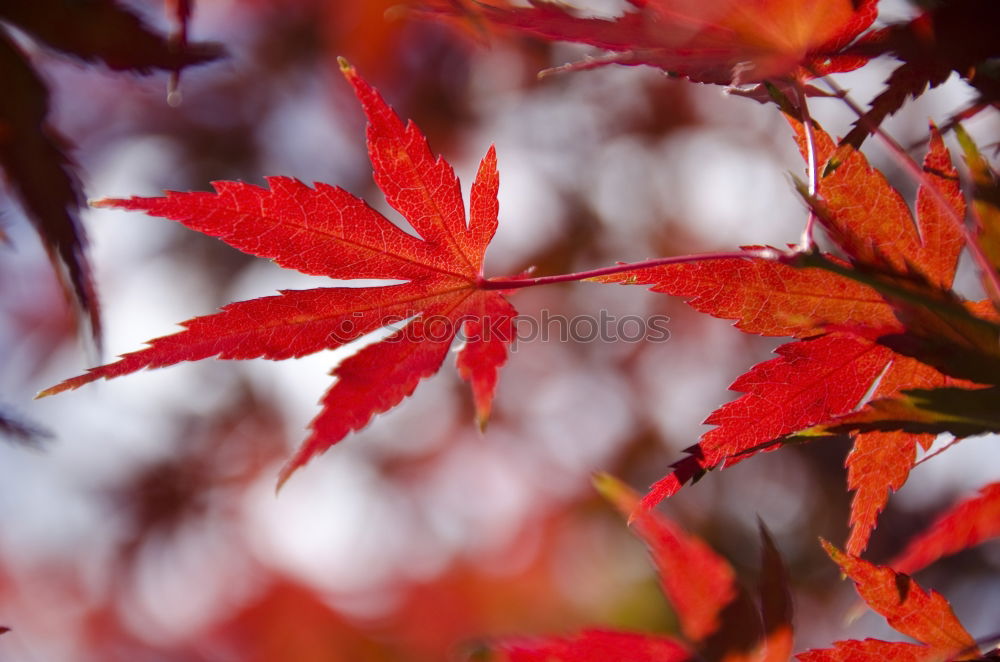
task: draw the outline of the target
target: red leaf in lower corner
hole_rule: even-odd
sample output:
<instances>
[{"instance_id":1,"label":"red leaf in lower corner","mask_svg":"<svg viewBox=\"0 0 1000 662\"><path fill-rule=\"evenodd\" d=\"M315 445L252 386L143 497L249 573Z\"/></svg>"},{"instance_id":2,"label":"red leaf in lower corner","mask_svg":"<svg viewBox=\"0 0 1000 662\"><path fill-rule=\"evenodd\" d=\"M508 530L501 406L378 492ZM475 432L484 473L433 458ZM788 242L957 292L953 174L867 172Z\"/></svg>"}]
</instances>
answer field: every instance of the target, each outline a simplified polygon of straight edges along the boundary
<instances>
[{"instance_id":1,"label":"red leaf in lower corner","mask_svg":"<svg viewBox=\"0 0 1000 662\"><path fill-rule=\"evenodd\" d=\"M871 608L883 616L894 629L926 645L933 652L939 655L948 656L971 654L978 650L974 640L957 619L946 599L936 591L927 592L908 576L885 566L876 566L855 556L843 553L829 543L822 541L826 551L848 577L853 580L860 596Z\"/></svg>"},{"instance_id":2,"label":"red leaf in lower corner","mask_svg":"<svg viewBox=\"0 0 1000 662\"><path fill-rule=\"evenodd\" d=\"M220 239L245 252L275 260L280 266L327 277L406 280L401 284L372 287L335 287L291 292L227 305L219 313L185 322L183 331L151 341L148 347L43 391L47 395L140 370L208 358L281 360L339 347L383 327L395 328L394 333L343 361L334 371L337 381L323 398L323 409L312 423L312 433L282 471L281 482L305 462L408 396L420 380L438 371L454 338L464 325L468 338L459 358L459 371L471 383L480 420L488 415L498 369L506 359L506 346L512 339L513 308L499 292L482 288L482 266L485 250L496 229L498 176L494 149L487 151L471 189L471 218L467 224L459 184L450 165L430 152L425 138L413 124L404 124L366 82L346 62L342 67L368 117L368 145L376 181L391 205L402 214L419 236L410 235L346 191L319 183L313 189L292 178L270 177L268 190L238 182L216 182L216 193L169 193L163 198L106 199L100 205L147 211Z\"/></svg>"},{"instance_id":3,"label":"red leaf in lower corner","mask_svg":"<svg viewBox=\"0 0 1000 662\"><path fill-rule=\"evenodd\" d=\"M914 573L943 557L974 546L986 540L1000 536L1000 482L983 487L977 496L960 502L938 517L926 531L912 540L900 554L888 564L899 572Z\"/></svg>"}]
</instances>

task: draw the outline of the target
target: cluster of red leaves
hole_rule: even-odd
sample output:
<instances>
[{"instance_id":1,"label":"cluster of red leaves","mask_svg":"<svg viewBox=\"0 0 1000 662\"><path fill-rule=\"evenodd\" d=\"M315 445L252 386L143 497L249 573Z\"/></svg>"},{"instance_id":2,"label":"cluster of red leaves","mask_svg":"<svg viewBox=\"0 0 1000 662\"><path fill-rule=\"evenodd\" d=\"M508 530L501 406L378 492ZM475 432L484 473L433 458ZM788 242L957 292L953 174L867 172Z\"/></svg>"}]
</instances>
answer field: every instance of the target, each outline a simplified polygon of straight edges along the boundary
<instances>
[{"instance_id":1,"label":"cluster of red leaves","mask_svg":"<svg viewBox=\"0 0 1000 662\"><path fill-rule=\"evenodd\" d=\"M632 0L633 10L613 20L583 17L552 3L470 5L456 0L434 4L435 9L551 38L585 42L616 53L572 68L610 63L655 65L693 81L725 84L767 83L790 123L808 163L824 175L804 198L840 253L836 255L755 248L744 257L719 257L629 270L607 269L593 281L650 286L655 291L683 297L698 311L733 320L742 332L794 339L732 384L743 395L710 415L712 428L640 503L619 485L606 481L603 488L620 507L632 513L637 529L653 550L665 591L678 612L684 640L591 630L575 638L506 645L511 660L784 660L791 654L791 612L780 562L766 535L760 608L736 585L729 565L648 509L703 474L789 443L850 432L854 445L848 460L848 487L855 492L846 553L826 548L868 604L920 645L869 640L840 642L832 649L801 654L806 661L963 659L978 655L976 644L939 594L926 592L898 571L859 559L891 492L903 486L918 455L942 431L962 436L1000 429L1000 352L997 316L1000 228L995 198L997 177L968 140L963 144L976 184L974 204L968 206L949 152L933 126L913 216L902 195L847 142L841 147L773 85L860 66L872 54L892 52L923 77L918 85L891 88L902 100L936 81L909 45L925 24L947 25L947 11L854 41L874 20L875 0L803 4L789 0L683 2ZM352 67L341 65L368 117L368 145L376 180L390 205L408 220L412 235L340 188L273 176L267 190L237 182L217 182L215 193L170 193L164 198L107 199L102 205L150 212L222 240L239 249L311 275L402 280L403 284L294 291L226 306L220 313L187 321L183 331L151 341L149 347L50 388L46 395L139 370L212 357L286 359L341 346L388 326L389 335L341 362L310 435L282 472L281 479L411 393L420 380L436 372L460 331L468 338L456 361L460 375L470 382L481 426L488 416L499 369L505 361L515 312L501 291L516 281L488 281L482 275L483 256L496 229L498 176L494 151L490 148L472 185L468 223L455 174L446 162L433 156L417 127L402 122ZM1000 494L995 485L944 515L895 562L909 571L1000 533L996 515ZM960 252L970 241L961 223L972 206L979 230L971 242L993 301L967 302L951 289ZM963 49L945 64L975 79L969 68L993 56L992 47ZM879 101L859 127L867 132L894 108ZM988 80L977 85L990 102Z\"/></svg>"},{"instance_id":2,"label":"cluster of red leaves","mask_svg":"<svg viewBox=\"0 0 1000 662\"><path fill-rule=\"evenodd\" d=\"M218 237L237 248L309 274L345 278L404 278L403 285L284 291L281 295L228 305L221 313L188 321L183 332L151 341L150 347L48 389L45 395L147 368L212 357L285 359L343 345L396 321L407 324L341 363L310 435L282 472L282 482L298 467L409 395L420 380L438 370L455 336L464 328L468 341L458 356L458 371L472 386L480 425L487 419L499 367L505 362L514 309L482 274L483 255L496 227L498 177L493 149L484 158L472 190L468 225L454 172L443 160L434 158L416 126L403 124L370 86L345 64L344 70L369 118L368 140L375 176L389 203L407 219L420 238L403 231L346 191L320 184L314 190L291 178L270 178L270 190L232 182L216 183L216 193L171 193L165 198L106 199L101 205L144 210ZM763 450L777 449L783 437L821 434L822 425L862 430L874 416L847 417L867 395L878 404L914 389L958 388L961 394L994 392L968 390L980 373L966 374L964 365L894 350L901 339L919 332L926 319L911 319L914 308L858 275L866 269L881 269L882 279L920 278L924 288L948 297L963 238L952 217L964 217L965 205L954 166L936 132L924 164L925 182L918 193L916 225L902 196L857 151L821 181L815 206L826 231L853 263L853 271L835 257L819 258L831 269L799 268L772 259L724 258L622 272L596 278L602 282L651 285L655 291L684 297L699 311L734 320L743 332L797 338L778 350L779 357L757 366L732 385L745 395L712 414L706 422L716 425L644 499L645 507L654 505L709 469L729 466ZM855 432L855 447L848 460L849 488L855 491L848 551L861 553L891 492L904 484L920 447L928 448L936 431L963 432L917 407L932 422L916 432L898 420L879 419L884 428ZM816 125L810 131L819 164L834 155L835 143ZM787 115L805 149L806 131L800 119Z\"/></svg>"},{"instance_id":3,"label":"cluster of red leaves","mask_svg":"<svg viewBox=\"0 0 1000 662\"><path fill-rule=\"evenodd\" d=\"M761 528L763 550L757 604L737 582L732 567L702 540L689 534L662 515L637 507L638 498L622 484L608 477L600 477L597 486L626 516L635 512L631 526L646 544L661 580L661 587L676 613L682 638L605 630L588 630L567 638L506 641L500 646L509 662L594 662L613 659L619 662L683 662L696 659L723 662L783 662L791 657L793 646L792 608L784 565L766 530ZM921 643L888 642L874 639L839 641L831 648L806 651L796 656L804 662L925 662L976 658L979 654L976 642L959 622L945 598L934 591L927 592L906 575L887 567L874 565L823 542L827 552L854 583L861 598L899 632Z\"/></svg>"},{"instance_id":4,"label":"cluster of red leaves","mask_svg":"<svg viewBox=\"0 0 1000 662\"><path fill-rule=\"evenodd\" d=\"M832 422L851 412L867 397L880 402L909 390L959 387L966 396L973 384L960 367L948 362L935 366L924 356L907 356L890 348L884 338L897 338L917 328L909 307L859 276L866 269L880 268L885 278L919 278L927 290L948 296L963 241L962 232L952 217L964 218L965 206L957 175L939 134L932 130L931 146L924 163L925 181L917 196L916 224L902 198L858 151L819 183L820 219L828 233L853 264L853 270L832 256L823 259L833 270L796 267L766 259L721 259L625 272L599 278L602 282L651 285L652 290L683 297L699 311L734 321L743 332L772 336L791 336L798 339L776 350L780 357L758 365L731 386L745 395L715 411L705 422L715 425L644 499L648 507L677 492L683 484L709 469L733 465L757 452L779 448L775 440ZM918 446L926 449L934 439L932 432L963 432L939 420L920 432L908 431L902 421L855 434L853 450L848 459L848 487L855 492L848 549L853 555L862 552L890 493L903 485L913 465ZM819 164L835 152L835 143L816 125L812 129ZM799 119L788 116L803 143L805 130ZM989 315L989 307L981 303L977 309Z\"/></svg>"}]
</instances>

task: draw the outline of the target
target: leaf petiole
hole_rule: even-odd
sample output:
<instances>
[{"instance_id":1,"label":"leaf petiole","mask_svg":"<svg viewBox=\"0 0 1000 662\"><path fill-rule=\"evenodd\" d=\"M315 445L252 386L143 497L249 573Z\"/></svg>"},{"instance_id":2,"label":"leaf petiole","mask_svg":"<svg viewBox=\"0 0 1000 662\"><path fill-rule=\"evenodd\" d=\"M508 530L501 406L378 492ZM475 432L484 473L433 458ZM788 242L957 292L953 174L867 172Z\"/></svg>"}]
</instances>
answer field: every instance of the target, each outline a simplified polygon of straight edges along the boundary
<instances>
[{"instance_id":1,"label":"leaf petiole","mask_svg":"<svg viewBox=\"0 0 1000 662\"><path fill-rule=\"evenodd\" d=\"M782 255L780 251L772 248L755 248L738 251L718 252L657 258L633 263L621 263L611 266L586 271L531 278L498 278L482 279L476 284L481 290L506 290L566 282L582 281L622 272L645 269L674 264L732 258L778 260Z\"/></svg>"}]
</instances>

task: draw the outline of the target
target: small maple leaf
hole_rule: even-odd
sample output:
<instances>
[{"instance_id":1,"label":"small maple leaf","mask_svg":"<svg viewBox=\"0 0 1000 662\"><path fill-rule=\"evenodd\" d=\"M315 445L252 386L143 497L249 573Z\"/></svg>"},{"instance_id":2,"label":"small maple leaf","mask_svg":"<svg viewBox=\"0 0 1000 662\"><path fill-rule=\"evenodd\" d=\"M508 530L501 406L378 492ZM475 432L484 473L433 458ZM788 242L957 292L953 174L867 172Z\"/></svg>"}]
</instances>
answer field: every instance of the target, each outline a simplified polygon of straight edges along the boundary
<instances>
[{"instance_id":1,"label":"small maple leaf","mask_svg":"<svg viewBox=\"0 0 1000 662\"><path fill-rule=\"evenodd\" d=\"M1000 481L982 488L976 496L957 503L938 517L926 531L909 542L904 550L887 564L900 572L913 573L929 565L938 559L958 552L1000 535Z\"/></svg>"},{"instance_id":2,"label":"small maple leaf","mask_svg":"<svg viewBox=\"0 0 1000 662\"><path fill-rule=\"evenodd\" d=\"M886 660L904 662L979 658L977 643L958 620L946 599L936 591L926 591L908 576L885 566L878 566L841 551L824 540L824 549L854 583L861 598L897 631L918 641L921 645L873 640L836 642L834 649L808 651L798 657L805 662Z\"/></svg>"},{"instance_id":3,"label":"small maple leaf","mask_svg":"<svg viewBox=\"0 0 1000 662\"><path fill-rule=\"evenodd\" d=\"M759 82L768 79L852 70L868 60L858 56L843 58L837 53L873 22L877 13L876 0L829 0L807 3L796 0L629 0L634 9L613 19L580 16L561 3L545 0L532 0L528 7L512 5L505 0L469 3L459 0L428 0L423 3L430 11L448 15L463 15L500 26L516 29L549 39L580 42L614 52L608 56L588 59L563 69L585 69L608 64L651 65L694 81L727 85Z\"/></svg>"},{"instance_id":4,"label":"small maple leaf","mask_svg":"<svg viewBox=\"0 0 1000 662\"><path fill-rule=\"evenodd\" d=\"M360 200L342 189L321 184L312 189L292 178L270 177L268 190L239 182L215 182L216 193L167 193L166 197L102 200L98 205L136 210L175 220L190 228L218 238L246 253L273 259L282 267L340 279L398 279L405 283L375 287L342 287L283 291L278 295L229 304L219 313L186 321L182 332L149 341L149 346L41 392L40 397L72 389L92 381L203 358L283 360L342 346L370 332L399 322L408 322L386 338L345 359L333 372L338 379L322 399L322 411L311 423L312 432L282 470L279 485L298 467L411 394L420 380L437 372L462 326L468 339L457 358L459 372L471 385L480 424L488 417L499 367L505 362L516 310L482 278L483 255L497 227L499 179L492 145L483 159L471 190L470 219L467 224L458 180L448 162L431 154L425 138L413 123L404 124L378 94L342 59L341 67L368 117L367 140L375 179L390 205L405 217L419 237L404 231Z\"/></svg>"}]
</instances>

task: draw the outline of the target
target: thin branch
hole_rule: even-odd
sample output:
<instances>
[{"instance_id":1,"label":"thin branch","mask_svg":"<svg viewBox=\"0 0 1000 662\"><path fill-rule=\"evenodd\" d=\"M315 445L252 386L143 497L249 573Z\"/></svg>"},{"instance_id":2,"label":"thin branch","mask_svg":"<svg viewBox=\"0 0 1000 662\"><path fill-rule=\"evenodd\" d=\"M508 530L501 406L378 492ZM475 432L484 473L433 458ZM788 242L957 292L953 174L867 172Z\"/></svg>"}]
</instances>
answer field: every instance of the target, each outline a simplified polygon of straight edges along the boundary
<instances>
[{"instance_id":1,"label":"thin branch","mask_svg":"<svg viewBox=\"0 0 1000 662\"><path fill-rule=\"evenodd\" d=\"M721 259L756 259L777 260L782 254L774 248L759 249L674 256L654 259L632 263L620 263L612 266L591 270L566 274L528 278L503 279L499 278L483 279L478 282L478 288L486 290L504 290L567 282L587 280L628 271L647 269L667 265Z\"/></svg>"},{"instance_id":2,"label":"thin branch","mask_svg":"<svg viewBox=\"0 0 1000 662\"><path fill-rule=\"evenodd\" d=\"M940 454L946 450L947 450L964 439L964 437L957 437L944 446L925 456L918 461L914 463L913 468L915 468Z\"/></svg>"},{"instance_id":3,"label":"thin branch","mask_svg":"<svg viewBox=\"0 0 1000 662\"><path fill-rule=\"evenodd\" d=\"M812 121L808 105L806 91L801 79L795 78L795 87L799 101L803 124L807 161L808 192L811 198L816 198L818 188L817 161ZM799 246L800 250L804 252L811 251L815 246L813 235L813 229L818 219L814 211L810 206L809 213Z\"/></svg>"}]
</instances>

